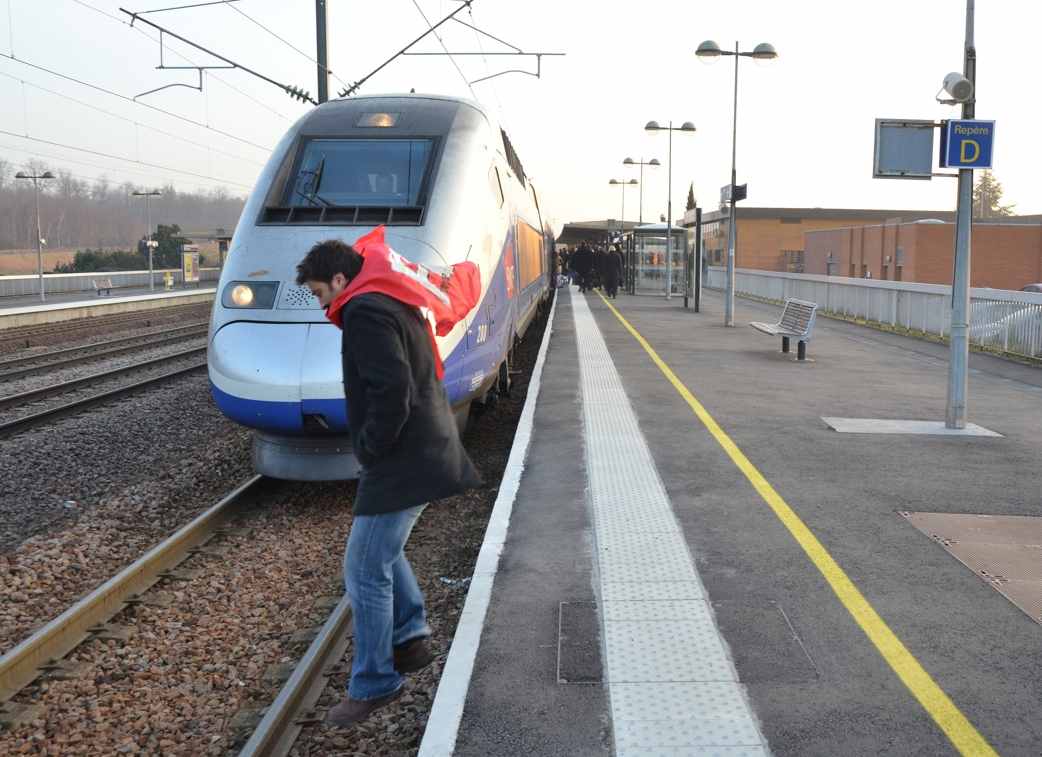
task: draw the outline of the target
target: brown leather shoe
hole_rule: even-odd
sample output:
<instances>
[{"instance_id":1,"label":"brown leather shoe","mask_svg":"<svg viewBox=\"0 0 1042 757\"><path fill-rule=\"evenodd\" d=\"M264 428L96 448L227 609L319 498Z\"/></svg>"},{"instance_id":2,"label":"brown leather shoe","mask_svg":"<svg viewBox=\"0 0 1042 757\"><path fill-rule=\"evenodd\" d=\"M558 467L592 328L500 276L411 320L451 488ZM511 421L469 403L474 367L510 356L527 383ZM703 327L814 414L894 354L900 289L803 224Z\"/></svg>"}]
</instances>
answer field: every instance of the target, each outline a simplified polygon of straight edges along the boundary
<instances>
[{"instance_id":1,"label":"brown leather shoe","mask_svg":"<svg viewBox=\"0 0 1042 757\"><path fill-rule=\"evenodd\" d=\"M404 693L405 685L393 692L382 697L368 700L357 700L347 696L336 705L328 711L325 722L330 725L342 728L348 728L364 720L375 711L399 698Z\"/></svg>"},{"instance_id":2,"label":"brown leather shoe","mask_svg":"<svg viewBox=\"0 0 1042 757\"><path fill-rule=\"evenodd\" d=\"M434 659L434 655L430 649L427 637L418 637L393 648L394 668L401 674L416 672L428 666Z\"/></svg>"}]
</instances>

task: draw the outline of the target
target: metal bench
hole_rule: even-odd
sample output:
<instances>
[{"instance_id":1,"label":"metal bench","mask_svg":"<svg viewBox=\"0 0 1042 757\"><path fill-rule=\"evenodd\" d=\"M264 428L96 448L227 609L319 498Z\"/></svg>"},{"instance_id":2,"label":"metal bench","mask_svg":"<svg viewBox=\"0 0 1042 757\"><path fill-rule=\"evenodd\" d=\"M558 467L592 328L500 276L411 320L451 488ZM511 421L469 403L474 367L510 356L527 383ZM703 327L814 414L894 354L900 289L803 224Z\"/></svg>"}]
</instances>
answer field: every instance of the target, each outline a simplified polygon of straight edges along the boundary
<instances>
[{"instance_id":1,"label":"metal bench","mask_svg":"<svg viewBox=\"0 0 1042 757\"><path fill-rule=\"evenodd\" d=\"M771 324L759 322L751 322L750 326L757 330L769 335L782 337L782 351L788 354L790 346L790 338L798 339L798 360L806 360L806 343L810 340L818 306L817 303L796 299L786 299L779 323Z\"/></svg>"},{"instance_id":2,"label":"metal bench","mask_svg":"<svg viewBox=\"0 0 1042 757\"><path fill-rule=\"evenodd\" d=\"M101 296L103 291L106 295L110 295L112 286L111 278L104 278L102 279L92 279L92 285L96 293L96 295Z\"/></svg>"}]
</instances>

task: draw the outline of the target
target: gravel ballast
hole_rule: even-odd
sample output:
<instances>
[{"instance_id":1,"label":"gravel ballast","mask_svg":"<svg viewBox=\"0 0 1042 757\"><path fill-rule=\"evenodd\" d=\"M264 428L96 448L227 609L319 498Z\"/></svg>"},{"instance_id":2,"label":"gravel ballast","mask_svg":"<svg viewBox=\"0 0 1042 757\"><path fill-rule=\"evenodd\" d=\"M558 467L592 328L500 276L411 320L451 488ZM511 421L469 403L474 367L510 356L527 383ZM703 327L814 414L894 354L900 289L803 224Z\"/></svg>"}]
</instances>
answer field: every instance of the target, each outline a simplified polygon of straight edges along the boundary
<instances>
[{"instance_id":1,"label":"gravel ballast","mask_svg":"<svg viewBox=\"0 0 1042 757\"><path fill-rule=\"evenodd\" d=\"M60 420L0 440L0 557L6 559L26 539L37 534L41 539L92 516L129 518L128 524L146 531L153 538L165 535L173 521L183 522L187 512L201 510L205 504L194 500L198 495L211 498L228 490L229 481L244 478L250 469L249 433L224 418L212 404L206 370L200 370ZM201 484L180 514L172 517L170 508L179 506L178 492L163 476L186 477ZM129 487L151 481L150 500L128 504L119 498ZM235 479L225 477L234 470Z\"/></svg>"}]
</instances>

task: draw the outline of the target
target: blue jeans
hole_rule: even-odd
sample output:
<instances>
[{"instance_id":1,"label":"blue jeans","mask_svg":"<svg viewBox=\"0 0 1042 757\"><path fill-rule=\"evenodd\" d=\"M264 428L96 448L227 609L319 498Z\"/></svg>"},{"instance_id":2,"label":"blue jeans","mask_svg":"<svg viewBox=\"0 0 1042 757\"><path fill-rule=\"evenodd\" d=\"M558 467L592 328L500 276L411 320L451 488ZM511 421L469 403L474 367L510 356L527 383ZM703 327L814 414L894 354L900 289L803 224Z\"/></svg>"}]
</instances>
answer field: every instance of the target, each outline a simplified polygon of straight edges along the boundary
<instances>
[{"instance_id":1,"label":"blue jeans","mask_svg":"<svg viewBox=\"0 0 1042 757\"><path fill-rule=\"evenodd\" d=\"M370 516L355 516L348 539L344 561L345 586L352 606L354 635L354 655L348 693L352 699L364 700L382 697L399 689L405 681L393 666L393 647L416 638L429 636L431 632L426 622L423 595L403 550L413 527L426 505L421 505L406 510Z\"/></svg>"}]
</instances>

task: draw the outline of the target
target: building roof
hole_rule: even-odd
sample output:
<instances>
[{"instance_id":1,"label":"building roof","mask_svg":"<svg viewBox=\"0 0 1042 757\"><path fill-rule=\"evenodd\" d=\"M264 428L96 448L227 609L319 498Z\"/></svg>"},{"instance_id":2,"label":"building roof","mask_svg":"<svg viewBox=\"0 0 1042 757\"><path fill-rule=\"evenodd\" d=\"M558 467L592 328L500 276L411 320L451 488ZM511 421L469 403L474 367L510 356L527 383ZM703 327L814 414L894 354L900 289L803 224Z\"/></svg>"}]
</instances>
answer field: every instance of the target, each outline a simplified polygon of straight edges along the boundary
<instances>
[{"instance_id":1,"label":"building roof","mask_svg":"<svg viewBox=\"0 0 1042 757\"><path fill-rule=\"evenodd\" d=\"M790 208L748 207L736 206L736 219L832 220L889 221L909 222L927 219L936 219L947 222L954 222L954 212L950 210L867 209L833 208ZM1042 223L1042 215L1023 215L991 218L985 220L989 223ZM707 212L703 209L702 224L721 220L729 217L725 210L715 210ZM687 211L684 216L683 225L688 226L694 225L694 211ZM975 219L976 222L985 219Z\"/></svg>"},{"instance_id":2,"label":"building roof","mask_svg":"<svg viewBox=\"0 0 1042 757\"><path fill-rule=\"evenodd\" d=\"M555 241L560 244L572 244L587 240L601 242L607 234L620 232L620 222L615 219L607 219L603 220L566 223ZM625 221L622 225L622 230L628 231L637 226L637 222Z\"/></svg>"}]
</instances>

